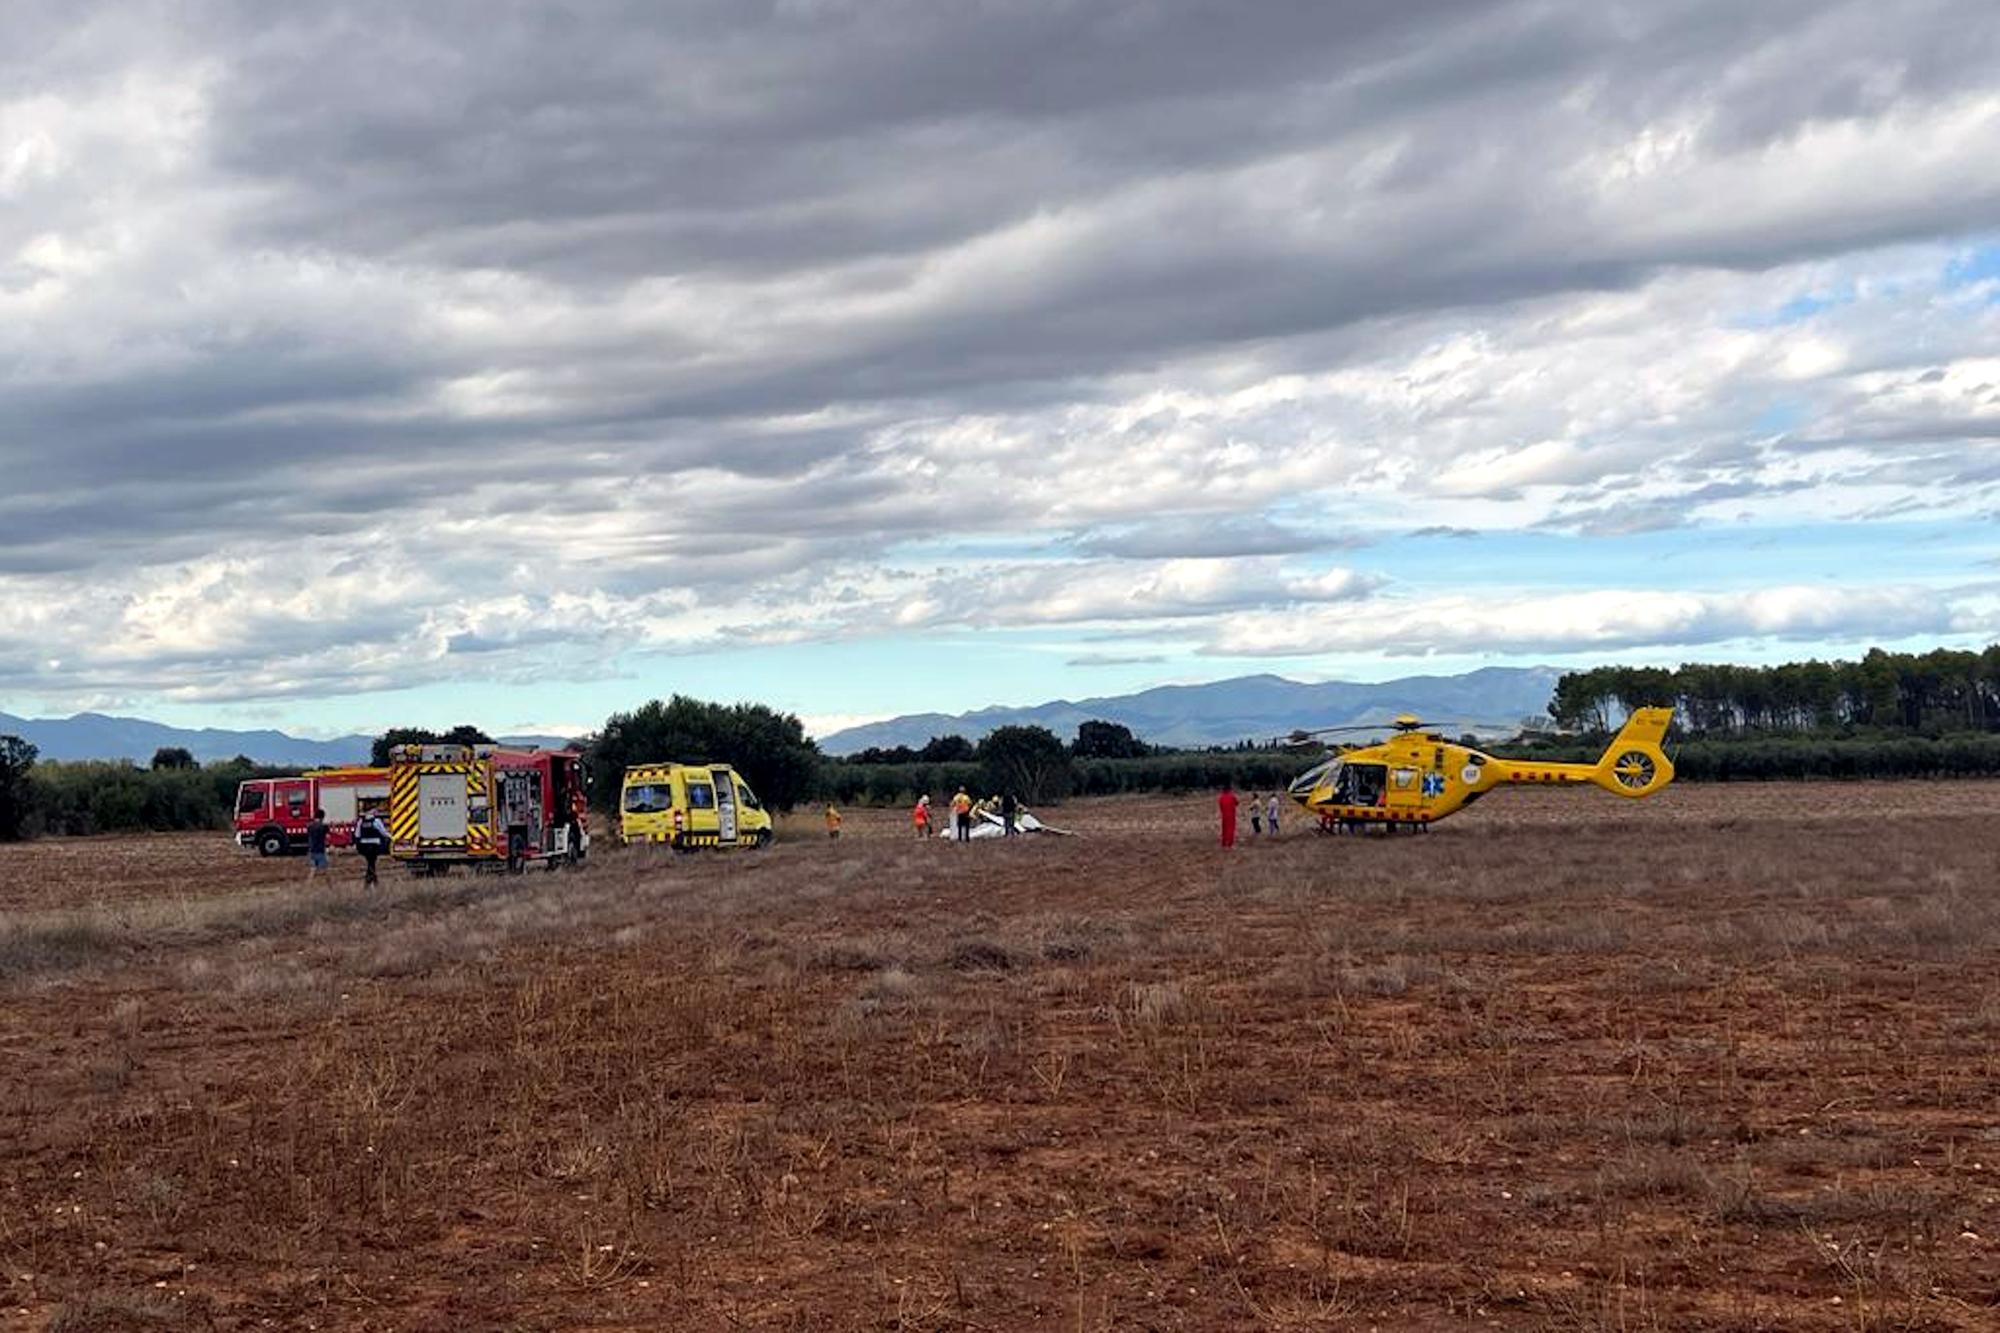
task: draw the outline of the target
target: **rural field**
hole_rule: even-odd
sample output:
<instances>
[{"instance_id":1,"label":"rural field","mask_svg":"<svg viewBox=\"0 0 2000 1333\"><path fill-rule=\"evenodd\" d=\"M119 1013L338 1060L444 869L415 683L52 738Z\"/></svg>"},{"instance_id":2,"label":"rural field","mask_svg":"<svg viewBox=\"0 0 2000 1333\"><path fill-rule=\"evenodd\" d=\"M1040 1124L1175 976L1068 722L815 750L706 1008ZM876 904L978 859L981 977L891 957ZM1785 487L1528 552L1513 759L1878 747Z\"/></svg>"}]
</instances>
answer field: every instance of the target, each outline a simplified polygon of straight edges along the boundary
<instances>
[{"instance_id":1,"label":"rural field","mask_svg":"<svg viewBox=\"0 0 2000 1333\"><path fill-rule=\"evenodd\" d=\"M1967 1330L2000 1328L2000 784L1680 786L1638 805L1591 793L1507 792L1423 836L1285 839L1217 849L1209 799L1077 802L1047 814L1080 837L918 846L898 813L853 811L836 845L802 815L769 853L689 858L607 851L577 874L406 880L364 897L356 861L337 858L333 884L305 888L302 864L239 856L223 835L44 841L0 850L0 1329L1040 1329Z\"/></svg>"}]
</instances>

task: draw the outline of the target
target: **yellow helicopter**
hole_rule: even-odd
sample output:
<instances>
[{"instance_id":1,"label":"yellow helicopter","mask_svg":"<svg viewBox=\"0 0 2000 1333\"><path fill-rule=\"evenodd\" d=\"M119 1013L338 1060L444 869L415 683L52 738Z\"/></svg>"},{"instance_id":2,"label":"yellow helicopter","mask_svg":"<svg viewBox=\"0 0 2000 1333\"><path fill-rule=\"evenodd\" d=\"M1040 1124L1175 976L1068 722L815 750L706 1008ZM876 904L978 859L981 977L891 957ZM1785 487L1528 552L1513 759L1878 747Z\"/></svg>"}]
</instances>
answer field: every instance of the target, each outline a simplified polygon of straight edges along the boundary
<instances>
[{"instance_id":1,"label":"yellow helicopter","mask_svg":"<svg viewBox=\"0 0 2000 1333\"><path fill-rule=\"evenodd\" d=\"M1395 734L1378 743L1347 749L1297 777L1288 787L1289 796L1320 817L1322 828L1378 825L1422 829L1502 787L1592 784L1629 800L1649 796L1672 782L1674 767L1660 747L1674 712L1669 707L1636 708L1597 763L1558 763L1493 757L1425 730L1426 724L1407 713L1392 720ZM1342 731L1380 731L1379 725L1295 731L1287 739L1295 744Z\"/></svg>"}]
</instances>

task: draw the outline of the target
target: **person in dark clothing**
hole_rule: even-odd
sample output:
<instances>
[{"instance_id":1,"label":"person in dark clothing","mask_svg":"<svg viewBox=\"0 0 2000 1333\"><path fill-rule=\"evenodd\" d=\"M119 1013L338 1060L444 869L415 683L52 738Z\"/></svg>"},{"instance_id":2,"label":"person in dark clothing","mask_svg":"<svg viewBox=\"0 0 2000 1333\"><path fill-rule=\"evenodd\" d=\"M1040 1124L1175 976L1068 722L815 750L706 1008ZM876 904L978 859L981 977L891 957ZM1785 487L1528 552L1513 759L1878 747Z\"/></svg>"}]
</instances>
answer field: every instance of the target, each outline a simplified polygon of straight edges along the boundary
<instances>
[{"instance_id":1,"label":"person in dark clothing","mask_svg":"<svg viewBox=\"0 0 2000 1333\"><path fill-rule=\"evenodd\" d=\"M380 812L372 810L362 814L356 825L354 836L355 847L363 859L365 868L363 888L378 887L377 859L389 849L390 837Z\"/></svg>"},{"instance_id":2,"label":"person in dark clothing","mask_svg":"<svg viewBox=\"0 0 2000 1333\"><path fill-rule=\"evenodd\" d=\"M1016 821L1019 805L1013 793L1009 791L1002 798L1000 807L1003 820L1005 836L1012 837L1017 835Z\"/></svg>"},{"instance_id":3,"label":"person in dark clothing","mask_svg":"<svg viewBox=\"0 0 2000 1333\"><path fill-rule=\"evenodd\" d=\"M308 882L328 869L328 827L323 809L315 808L312 820L307 825Z\"/></svg>"}]
</instances>

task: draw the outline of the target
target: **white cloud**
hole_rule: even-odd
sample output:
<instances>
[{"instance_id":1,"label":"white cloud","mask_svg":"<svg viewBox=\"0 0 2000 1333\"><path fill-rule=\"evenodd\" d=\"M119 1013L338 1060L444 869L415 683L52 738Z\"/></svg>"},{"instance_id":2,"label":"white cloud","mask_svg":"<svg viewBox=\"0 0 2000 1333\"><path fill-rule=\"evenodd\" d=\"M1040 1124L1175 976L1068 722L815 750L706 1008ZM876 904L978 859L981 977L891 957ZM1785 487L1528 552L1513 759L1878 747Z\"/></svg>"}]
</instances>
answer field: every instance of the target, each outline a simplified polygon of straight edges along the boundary
<instances>
[{"instance_id":1,"label":"white cloud","mask_svg":"<svg viewBox=\"0 0 2000 1333\"><path fill-rule=\"evenodd\" d=\"M1628 589L1486 597L1459 595L1382 599L1334 614L1319 610L1281 616L1260 612L1235 616L1220 625L1207 651L1231 656L1290 656L1364 652L1403 655L1491 653L1542 654L1594 651L1610 654L1638 648L1695 647L1757 639L1846 642L1870 638L1894 639L1913 634L1945 634L1960 628L1964 617L1952 598L1930 589L1906 587L1857 588L1775 587L1738 592L1680 592Z\"/></svg>"}]
</instances>

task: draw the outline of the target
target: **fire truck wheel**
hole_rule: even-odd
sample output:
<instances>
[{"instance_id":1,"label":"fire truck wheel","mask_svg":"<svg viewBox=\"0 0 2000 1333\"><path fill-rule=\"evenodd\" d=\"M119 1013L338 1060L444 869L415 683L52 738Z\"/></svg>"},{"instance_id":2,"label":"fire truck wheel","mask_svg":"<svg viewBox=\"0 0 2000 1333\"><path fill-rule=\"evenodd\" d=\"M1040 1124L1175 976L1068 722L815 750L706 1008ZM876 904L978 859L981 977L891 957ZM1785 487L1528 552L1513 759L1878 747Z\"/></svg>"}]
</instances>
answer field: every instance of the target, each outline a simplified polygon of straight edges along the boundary
<instances>
[{"instance_id":1,"label":"fire truck wheel","mask_svg":"<svg viewBox=\"0 0 2000 1333\"><path fill-rule=\"evenodd\" d=\"M774 840L773 832L769 829L758 830L755 841L755 849L760 850L768 848Z\"/></svg>"},{"instance_id":2,"label":"fire truck wheel","mask_svg":"<svg viewBox=\"0 0 2000 1333\"><path fill-rule=\"evenodd\" d=\"M259 833L256 845L261 856L268 857L283 855L288 849L288 841L283 831L276 828L267 828Z\"/></svg>"}]
</instances>

